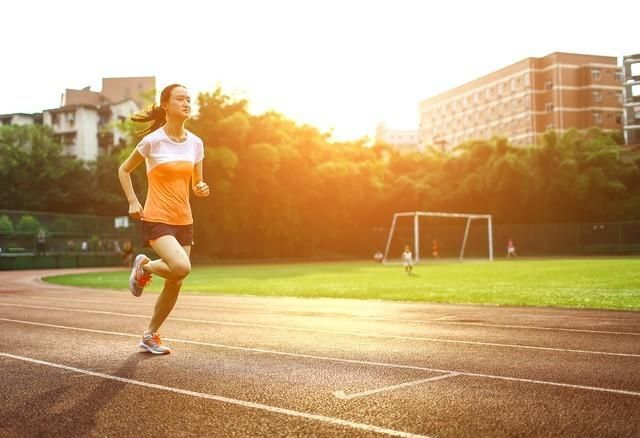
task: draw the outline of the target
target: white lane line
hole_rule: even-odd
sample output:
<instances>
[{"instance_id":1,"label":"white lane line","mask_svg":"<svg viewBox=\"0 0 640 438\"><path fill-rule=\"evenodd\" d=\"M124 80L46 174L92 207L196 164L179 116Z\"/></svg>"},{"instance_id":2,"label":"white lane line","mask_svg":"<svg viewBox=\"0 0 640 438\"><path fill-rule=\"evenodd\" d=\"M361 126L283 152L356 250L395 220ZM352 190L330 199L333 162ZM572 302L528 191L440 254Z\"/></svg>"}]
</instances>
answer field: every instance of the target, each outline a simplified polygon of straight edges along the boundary
<instances>
[{"instance_id":1,"label":"white lane line","mask_svg":"<svg viewBox=\"0 0 640 438\"><path fill-rule=\"evenodd\" d=\"M448 320L458 317L455 315L445 315L434 319L436 320L434 321L441 321ZM388 318L382 318L370 317L370 319L377 320L377 319L384 320L388 320ZM408 321L415 322L420 320L408 320ZM402 321L407 321L406 319Z\"/></svg>"},{"instance_id":2,"label":"white lane line","mask_svg":"<svg viewBox=\"0 0 640 438\"><path fill-rule=\"evenodd\" d=\"M404 323L424 325L437 324L471 326L497 328L506 328L564 332L615 335L640 336L640 332L630 332L556 327L523 325L486 323L462 321L452 321L453 318L464 318L464 315L447 315L433 319L413 319L366 316L343 314L339 318L349 318L368 321L390 321L396 323ZM35 300L65 301L76 303L102 304L115 305L152 307L155 303L133 302L129 299L125 300L118 300L104 301L44 296L36 296L22 297L15 295L14 298L21 299L31 298ZM178 304L174 309L179 310L215 311L248 313L275 316L280 315L277 312L251 309L237 309L226 306L197 306ZM640 326L640 322L633 322L627 319L616 318L630 326ZM312 317L325 318L335 317L331 314L325 315L319 312ZM308 317L307 312L303 315L288 315L284 312L286 316L301 317ZM554 316L564 318L572 317ZM579 318L590 318L588 317L575 317Z\"/></svg>"},{"instance_id":3,"label":"white lane line","mask_svg":"<svg viewBox=\"0 0 640 438\"><path fill-rule=\"evenodd\" d=\"M459 375L536 384L547 385L595 391L636 396L640 396L640 392L599 387L595 387L538 380L527 379L462 371L431 368L418 366L350 359L314 355L238 346L172 338L163 338L167 341L187 344L248 352L302 358L332 362L371 366L396 369L404 369L425 371L448 374L455 373ZM127 337L140 338L140 334L132 334L76 327L49 324L29 321L0 318L0 321L69 330Z\"/></svg>"},{"instance_id":4,"label":"white lane line","mask_svg":"<svg viewBox=\"0 0 640 438\"><path fill-rule=\"evenodd\" d=\"M466 322L454 321L434 321L434 323L448 325L452 325L475 326L480 327L503 328L526 329L531 330L555 331L581 333L597 334L614 335L621 335L640 336L640 333L634 332L605 331L601 330L576 329L552 327L518 325L498 324ZM420 322L418 319L413 321L401 321L404 322L410 322L426 324L432 323L428 320Z\"/></svg>"},{"instance_id":5,"label":"white lane line","mask_svg":"<svg viewBox=\"0 0 640 438\"><path fill-rule=\"evenodd\" d=\"M504 348L523 349L571 353L625 357L640 358L640 354L607 352L575 349L570 349L514 344L493 343L476 341L468 341L451 339L433 338L381 334L362 332L316 329L291 326L284 326L233 322L171 317L172 321L243 327L275 329L280 330L306 332L365 337L379 338L384 339L396 339L427 342L461 344L466 345L487 346ZM0 306L18 307L39 309L69 312L73 312L148 319L149 315L94 310L31 305L0 303Z\"/></svg>"},{"instance_id":6,"label":"white lane line","mask_svg":"<svg viewBox=\"0 0 640 438\"><path fill-rule=\"evenodd\" d=\"M111 375L55 363L48 362L31 358L0 352L0 356L23 361L35 364L47 366L90 376L121 382L128 384L194 397L211 400L257 410L268 411L268 412L317 421L324 423L393 436L411 438L430 438L425 435L415 434L347 420L283 408L216 395L177 388L126 378Z\"/></svg>"},{"instance_id":7,"label":"white lane line","mask_svg":"<svg viewBox=\"0 0 640 438\"><path fill-rule=\"evenodd\" d=\"M415 381L407 382L401 384L393 385L375 389L369 390L363 392L347 394L343 391L337 391L332 394L337 398L345 400L349 400L354 398L361 397L387 391L403 388L420 384L444 379L460 375L459 373L453 372L448 374L419 380Z\"/></svg>"}]
</instances>

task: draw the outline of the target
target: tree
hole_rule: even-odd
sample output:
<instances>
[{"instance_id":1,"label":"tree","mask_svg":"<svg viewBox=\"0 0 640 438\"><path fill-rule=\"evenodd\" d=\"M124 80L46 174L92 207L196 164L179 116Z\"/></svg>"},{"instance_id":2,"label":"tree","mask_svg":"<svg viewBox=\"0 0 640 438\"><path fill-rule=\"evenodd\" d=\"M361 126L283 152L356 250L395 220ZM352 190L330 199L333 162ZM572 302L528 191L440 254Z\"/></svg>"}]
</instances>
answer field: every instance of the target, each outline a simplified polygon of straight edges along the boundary
<instances>
[{"instance_id":1,"label":"tree","mask_svg":"<svg viewBox=\"0 0 640 438\"><path fill-rule=\"evenodd\" d=\"M35 210L65 212L73 212L85 209L87 201L91 198L91 173L84 163L64 153L62 147L55 139L52 131L47 127L38 125L0 127L0 165L0 182L3 188L0 192L0 208L24 210Z\"/></svg>"}]
</instances>

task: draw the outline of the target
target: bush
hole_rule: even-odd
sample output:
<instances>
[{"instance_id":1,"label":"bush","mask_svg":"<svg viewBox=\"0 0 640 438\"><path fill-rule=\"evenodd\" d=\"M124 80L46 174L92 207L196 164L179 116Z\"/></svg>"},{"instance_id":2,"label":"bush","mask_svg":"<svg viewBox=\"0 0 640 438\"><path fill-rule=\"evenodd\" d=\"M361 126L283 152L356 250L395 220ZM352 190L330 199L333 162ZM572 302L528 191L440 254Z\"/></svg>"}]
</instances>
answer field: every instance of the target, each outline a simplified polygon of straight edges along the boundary
<instances>
[{"instance_id":1,"label":"bush","mask_svg":"<svg viewBox=\"0 0 640 438\"><path fill-rule=\"evenodd\" d=\"M4 215L0 216L0 233L12 233L14 232L14 228L13 224L7 215Z\"/></svg>"},{"instance_id":2,"label":"bush","mask_svg":"<svg viewBox=\"0 0 640 438\"><path fill-rule=\"evenodd\" d=\"M20 219L17 226L17 231L22 232L26 232L37 233L40 227L39 221L34 217L30 215L23 215Z\"/></svg>"}]
</instances>

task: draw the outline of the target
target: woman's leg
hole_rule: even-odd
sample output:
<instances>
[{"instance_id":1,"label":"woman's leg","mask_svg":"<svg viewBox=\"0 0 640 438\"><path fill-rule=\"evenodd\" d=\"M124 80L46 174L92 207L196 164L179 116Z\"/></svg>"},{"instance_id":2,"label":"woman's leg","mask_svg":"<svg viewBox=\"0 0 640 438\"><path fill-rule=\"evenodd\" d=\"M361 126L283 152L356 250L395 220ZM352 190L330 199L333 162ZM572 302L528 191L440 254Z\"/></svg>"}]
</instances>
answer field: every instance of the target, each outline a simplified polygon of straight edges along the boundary
<instances>
[{"instance_id":1,"label":"woman's leg","mask_svg":"<svg viewBox=\"0 0 640 438\"><path fill-rule=\"evenodd\" d=\"M155 240L151 245L152 249L161 257L147 263L141 268L146 272L154 274L166 279L180 280L186 277L190 272L191 267L189 259L190 251L190 246L181 246L173 235L165 235Z\"/></svg>"},{"instance_id":2,"label":"woman's leg","mask_svg":"<svg viewBox=\"0 0 640 438\"><path fill-rule=\"evenodd\" d=\"M152 243L152 249L162 258L148 263L143 267L148 271L165 278L163 290L156 301L154 312L148 327L148 331L155 334L168 316L176 303L180 289L182 285L182 280L191 272L191 266L189 258L190 254L190 246L181 246L174 236L167 235L159 238Z\"/></svg>"}]
</instances>

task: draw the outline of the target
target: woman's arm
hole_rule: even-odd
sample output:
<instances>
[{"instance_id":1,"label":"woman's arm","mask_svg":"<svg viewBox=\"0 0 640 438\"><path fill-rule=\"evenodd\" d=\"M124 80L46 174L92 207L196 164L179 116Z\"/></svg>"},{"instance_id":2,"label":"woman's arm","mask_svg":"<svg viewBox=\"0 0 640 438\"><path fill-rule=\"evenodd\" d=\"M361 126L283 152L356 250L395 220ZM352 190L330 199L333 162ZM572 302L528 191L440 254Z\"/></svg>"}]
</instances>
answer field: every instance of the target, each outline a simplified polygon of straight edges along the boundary
<instances>
[{"instance_id":1,"label":"woman's arm","mask_svg":"<svg viewBox=\"0 0 640 438\"><path fill-rule=\"evenodd\" d=\"M134 170L144 161L144 157L139 153L137 149L134 149L130 155L119 168L118 175L122 188L129 203L129 215L133 218L137 220L141 219L143 209L136 196L132 183L130 174Z\"/></svg>"},{"instance_id":2,"label":"woman's arm","mask_svg":"<svg viewBox=\"0 0 640 438\"><path fill-rule=\"evenodd\" d=\"M209 188L207 184L203 180L203 160L201 160L195 163L192 175L192 189L195 195L199 197L204 197L209 196Z\"/></svg>"}]
</instances>

